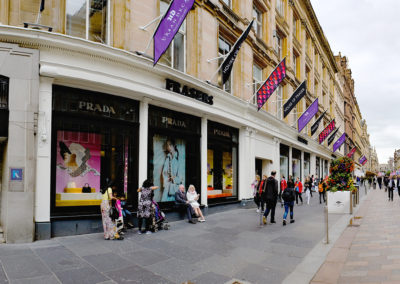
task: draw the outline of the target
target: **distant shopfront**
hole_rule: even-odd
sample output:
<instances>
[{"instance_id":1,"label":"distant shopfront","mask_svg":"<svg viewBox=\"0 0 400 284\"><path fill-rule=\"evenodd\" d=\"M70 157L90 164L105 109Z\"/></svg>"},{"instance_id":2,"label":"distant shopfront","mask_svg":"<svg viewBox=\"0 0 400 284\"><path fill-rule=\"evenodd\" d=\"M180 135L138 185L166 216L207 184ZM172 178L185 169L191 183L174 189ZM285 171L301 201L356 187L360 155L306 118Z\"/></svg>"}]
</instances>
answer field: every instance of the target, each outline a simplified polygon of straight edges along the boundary
<instances>
[{"instance_id":1,"label":"distant shopfront","mask_svg":"<svg viewBox=\"0 0 400 284\"><path fill-rule=\"evenodd\" d=\"M238 200L238 129L212 121L208 121L207 174L207 193L208 203L210 204Z\"/></svg>"}]
</instances>

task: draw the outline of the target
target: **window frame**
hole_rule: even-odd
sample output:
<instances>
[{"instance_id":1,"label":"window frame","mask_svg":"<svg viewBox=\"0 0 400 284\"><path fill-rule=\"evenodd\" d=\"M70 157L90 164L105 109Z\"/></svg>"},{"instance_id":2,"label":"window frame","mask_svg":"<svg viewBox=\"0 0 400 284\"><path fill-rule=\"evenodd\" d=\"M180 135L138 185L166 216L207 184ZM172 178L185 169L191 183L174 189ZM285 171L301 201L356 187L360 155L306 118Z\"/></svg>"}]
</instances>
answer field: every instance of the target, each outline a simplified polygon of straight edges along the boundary
<instances>
[{"instance_id":1,"label":"window frame","mask_svg":"<svg viewBox=\"0 0 400 284\"><path fill-rule=\"evenodd\" d=\"M219 0L222 2L227 6L230 8L232 8L232 0Z\"/></svg>"},{"instance_id":2,"label":"window frame","mask_svg":"<svg viewBox=\"0 0 400 284\"><path fill-rule=\"evenodd\" d=\"M253 24L253 28L255 29L255 33L257 37L262 38L263 36L262 21L263 23L263 13L255 6L253 6L253 18L255 18L255 20Z\"/></svg>"},{"instance_id":3,"label":"window frame","mask_svg":"<svg viewBox=\"0 0 400 284\"><path fill-rule=\"evenodd\" d=\"M107 13L106 34L106 38L105 42L99 41L92 41L107 45L111 45L111 0L106 0L107 2ZM86 2L85 23L85 35L84 40L90 40L90 33L89 35L90 27L90 1L92 0L83 0ZM71 36L76 37L78 36L69 35L67 32L67 10L68 2L71 1L75 1L73 0L66 0L65 3L65 23L64 21L65 34Z\"/></svg>"},{"instance_id":4,"label":"window frame","mask_svg":"<svg viewBox=\"0 0 400 284\"><path fill-rule=\"evenodd\" d=\"M284 119L283 118L283 108L284 90L284 86L280 84L276 90L276 117L280 120Z\"/></svg>"},{"instance_id":5,"label":"window frame","mask_svg":"<svg viewBox=\"0 0 400 284\"><path fill-rule=\"evenodd\" d=\"M230 43L225 37L220 34L218 37L218 57L220 57L220 59L218 61L218 66L221 66L222 63L225 58L222 58L222 56L229 54L230 50L231 51L233 44ZM221 86L218 79L218 86L224 91L230 94L232 94L233 86L233 76L232 74L234 74L234 66L232 66L232 68L231 73L228 80L230 83L230 88L228 92L226 89L226 83ZM224 42L229 46L229 52L224 54L220 53L220 40ZM221 67L218 71L218 78L220 75L222 80L222 70Z\"/></svg>"},{"instance_id":6,"label":"window frame","mask_svg":"<svg viewBox=\"0 0 400 284\"><path fill-rule=\"evenodd\" d=\"M254 63L253 64L252 80L253 92L253 96L252 103L255 104L257 103L257 97L255 94L256 91L261 87L263 74L263 70L258 64ZM255 68L259 69L260 71L260 78L256 78L255 73ZM260 83L255 83L258 82Z\"/></svg>"},{"instance_id":7,"label":"window frame","mask_svg":"<svg viewBox=\"0 0 400 284\"><path fill-rule=\"evenodd\" d=\"M276 9L281 17L285 17L285 0L276 0Z\"/></svg>"}]
</instances>

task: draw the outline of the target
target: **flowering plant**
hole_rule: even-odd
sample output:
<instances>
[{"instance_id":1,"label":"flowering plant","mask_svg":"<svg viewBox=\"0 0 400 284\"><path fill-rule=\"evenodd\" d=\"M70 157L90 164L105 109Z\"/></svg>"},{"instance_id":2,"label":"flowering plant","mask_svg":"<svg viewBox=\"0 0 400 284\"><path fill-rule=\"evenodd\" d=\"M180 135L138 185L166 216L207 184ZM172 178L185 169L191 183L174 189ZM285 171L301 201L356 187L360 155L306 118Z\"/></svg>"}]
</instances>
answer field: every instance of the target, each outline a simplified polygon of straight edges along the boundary
<instances>
[{"instance_id":1,"label":"flowering plant","mask_svg":"<svg viewBox=\"0 0 400 284\"><path fill-rule=\"evenodd\" d=\"M353 183L352 174L354 170L354 162L349 158L345 156L331 161L330 174L327 181L327 189L333 192L338 191L355 191L356 189Z\"/></svg>"}]
</instances>

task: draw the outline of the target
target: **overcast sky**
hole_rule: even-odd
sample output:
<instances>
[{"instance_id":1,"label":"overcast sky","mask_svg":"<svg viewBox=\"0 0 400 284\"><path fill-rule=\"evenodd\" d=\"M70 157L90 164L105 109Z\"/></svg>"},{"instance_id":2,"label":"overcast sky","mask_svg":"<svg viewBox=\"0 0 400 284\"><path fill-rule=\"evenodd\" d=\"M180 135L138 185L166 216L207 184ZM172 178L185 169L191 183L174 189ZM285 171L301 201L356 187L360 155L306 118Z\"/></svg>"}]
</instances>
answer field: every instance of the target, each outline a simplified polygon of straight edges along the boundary
<instances>
[{"instance_id":1,"label":"overcast sky","mask_svg":"<svg viewBox=\"0 0 400 284\"><path fill-rule=\"evenodd\" d=\"M335 55L340 51L342 55L347 55L355 84L355 92L362 115L367 122L371 145L376 147L380 163L387 163L388 158L393 155L395 149L400 147L400 61L400 0L336 0L332 1L322 0L311 0L315 13Z\"/></svg>"}]
</instances>

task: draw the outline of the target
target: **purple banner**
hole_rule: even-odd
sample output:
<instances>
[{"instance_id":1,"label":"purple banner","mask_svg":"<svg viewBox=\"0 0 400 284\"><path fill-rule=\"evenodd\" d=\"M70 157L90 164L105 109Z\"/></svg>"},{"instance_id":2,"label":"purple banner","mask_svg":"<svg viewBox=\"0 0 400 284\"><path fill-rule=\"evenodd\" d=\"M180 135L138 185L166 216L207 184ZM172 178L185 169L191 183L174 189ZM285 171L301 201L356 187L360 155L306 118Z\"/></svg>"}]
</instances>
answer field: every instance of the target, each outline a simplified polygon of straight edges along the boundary
<instances>
[{"instance_id":1,"label":"purple banner","mask_svg":"<svg viewBox=\"0 0 400 284\"><path fill-rule=\"evenodd\" d=\"M364 165L362 164L367 160L365 156L362 156L359 160L360 164Z\"/></svg>"},{"instance_id":2,"label":"purple banner","mask_svg":"<svg viewBox=\"0 0 400 284\"><path fill-rule=\"evenodd\" d=\"M158 26L154 35L154 60L153 65L156 65L159 59L167 49L185 19L187 14L190 10L194 4L194 0L173 0L169 7L167 11L161 20Z\"/></svg>"},{"instance_id":3,"label":"purple banner","mask_svg":"<svg viewBox=\"0 0 400 284\"><path fill-rule=\"evenodd\" d=\"M334 143L333 148L333 152L335 152L345 141L346 136L345 133Z\"/></svg>"},{"instance_id":4,"label":"purple banner","mask_svg":"<svg viewBox=\"0 0 400 284\"><path fill-rule=\"evenodd\" d=\"M318 97L309 107L300 117L298 120L298 131L301 132L302 130L315 115L318 111Z\"/></svg>"}]
</instances>

